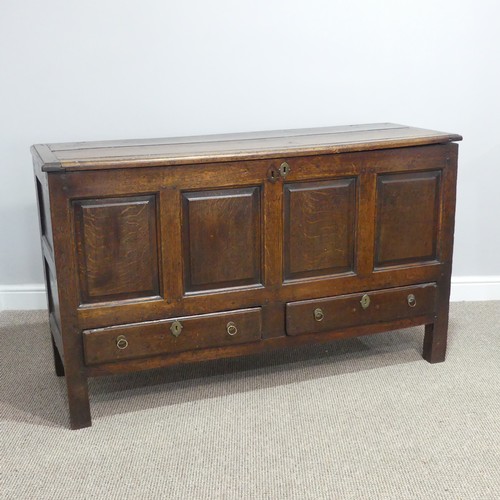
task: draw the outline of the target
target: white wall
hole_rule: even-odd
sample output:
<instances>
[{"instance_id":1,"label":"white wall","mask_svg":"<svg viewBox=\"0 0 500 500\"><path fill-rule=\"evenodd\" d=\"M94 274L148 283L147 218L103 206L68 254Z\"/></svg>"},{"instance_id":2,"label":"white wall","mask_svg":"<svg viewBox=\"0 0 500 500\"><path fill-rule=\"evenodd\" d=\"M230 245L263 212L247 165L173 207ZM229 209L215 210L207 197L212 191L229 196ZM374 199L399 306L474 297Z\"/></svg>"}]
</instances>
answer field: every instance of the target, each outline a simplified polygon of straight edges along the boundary
<instances>
[{"instance_id":1,"label":"white wall","mask_svg":"<svg viewBox=\"0 0 500 500\"><path fill-rule=\"evenodd\" d=\"M30 289L43 281L29 146L33 143L168 136L390 121L462 134L458 198L454 276L480 280L486 275L500 291L500 221L500 170L499 159L500 125L499 2L492 0L423 0L410 2L398 0L287 0L216 0L208 1L122 0L88 0L81 2L62 0L0 0L0 287L1 291Z\"/></svg>"}]
</instances>

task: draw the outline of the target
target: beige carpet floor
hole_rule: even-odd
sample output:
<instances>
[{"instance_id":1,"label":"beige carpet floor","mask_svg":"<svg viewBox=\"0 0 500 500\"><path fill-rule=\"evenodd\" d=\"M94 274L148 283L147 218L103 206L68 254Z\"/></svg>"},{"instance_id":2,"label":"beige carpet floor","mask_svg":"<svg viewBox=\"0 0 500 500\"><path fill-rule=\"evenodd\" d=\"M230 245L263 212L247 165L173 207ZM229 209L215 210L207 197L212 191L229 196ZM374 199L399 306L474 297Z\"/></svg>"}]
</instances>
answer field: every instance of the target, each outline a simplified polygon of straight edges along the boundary
<instances>
[{"instance_id":1,"label":"beige carpet floor","mask_svg":"<svg viewBox=\"0 0 500 500\"><path fill-rule=\"evenodd\" d=\"M46 315L41 311L0 312L0 499L8 499L299 499L500 499L500 302L452 303L448 361L433 366L421 359L422 327L312 347L279 351L269 354L92 380L90 385L93 428L69 431L64 380L54 376Z\"/></svg>"}]
</instances>

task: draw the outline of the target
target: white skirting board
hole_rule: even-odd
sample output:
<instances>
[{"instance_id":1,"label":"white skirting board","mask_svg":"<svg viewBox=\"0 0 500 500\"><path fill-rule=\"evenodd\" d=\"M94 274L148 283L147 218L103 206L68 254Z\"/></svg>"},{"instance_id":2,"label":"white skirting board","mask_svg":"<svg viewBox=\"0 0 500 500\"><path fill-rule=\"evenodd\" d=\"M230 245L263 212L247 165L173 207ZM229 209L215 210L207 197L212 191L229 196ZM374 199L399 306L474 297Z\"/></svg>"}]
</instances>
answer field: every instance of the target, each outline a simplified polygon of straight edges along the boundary
<instances>
[{"instance_id":1,"label":"white skirting board","mask_svg":"<svg viewBox=\"0 0 500 500\"><path fill-rule=\"evenodd\" d=\"M26 284L22 285L0 285L0 310L20 310L43 309L47 309L47 299L45 293L45 285L41 284Z\"/></svg>"},{"instance_id":2,"label":"white skirting board","mask_svg":"<svg viewBox=\"0 0 500 500\"><path fill-rule=\"evenodd\" d=\"M500 300L500 276L465 276L461 277L452 277L451 301L455 302L462 301L477 301ZM0 285L0 310L19 310L46 309L47 305L45 293L45 288L43 284L26 284L24 285Z\"/></svg>"},{"instance_id":3,"label":"white skirting board","mask_svg":"<svg viewBox=\"0 0 500 500\"><path fill-rule=\"evenodd\" d=\"M479 301L500 300L500 276L470 276L452 277L451 295L450 299L452 302L467 301Z\"/></svg>"}]
</instances>

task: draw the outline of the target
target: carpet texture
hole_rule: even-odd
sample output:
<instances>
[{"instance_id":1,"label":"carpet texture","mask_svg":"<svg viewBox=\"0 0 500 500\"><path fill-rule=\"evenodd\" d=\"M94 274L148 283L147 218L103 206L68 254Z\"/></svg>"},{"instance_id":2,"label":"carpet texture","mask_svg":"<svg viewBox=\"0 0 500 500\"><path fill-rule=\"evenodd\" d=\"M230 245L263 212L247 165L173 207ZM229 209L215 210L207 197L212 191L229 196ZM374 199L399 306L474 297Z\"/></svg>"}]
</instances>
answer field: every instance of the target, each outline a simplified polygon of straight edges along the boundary
<instances>
[{"instance_id":1,"label":"carpet texture","mask_svg":"<svg viewBox=\"0 0 500 500\"><path fill-rule=\"evenodd\" d=\"M136 374L90 380L93 427L77 431L68 430L65 381L54 374L46 314L40 311L0 312L0 499L8 499L296 499L500 499L500 302L452 303L447 361L433 366L421 359L423 327L304 348L284 350L262 355L171 368Z\"/></svg>"}]
</instances>

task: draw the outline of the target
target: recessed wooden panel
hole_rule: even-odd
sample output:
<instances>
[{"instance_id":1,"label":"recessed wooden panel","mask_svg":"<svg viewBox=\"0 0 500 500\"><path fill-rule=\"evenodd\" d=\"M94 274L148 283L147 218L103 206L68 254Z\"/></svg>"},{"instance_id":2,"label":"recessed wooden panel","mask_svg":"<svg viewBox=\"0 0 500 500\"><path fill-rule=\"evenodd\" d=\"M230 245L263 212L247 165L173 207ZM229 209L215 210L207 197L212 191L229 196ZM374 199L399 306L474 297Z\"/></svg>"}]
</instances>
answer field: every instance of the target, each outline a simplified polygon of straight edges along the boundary
<instances>
[{"instance_id":1,"label":"recessed wooden panel","mask_svg":"<svg viewBox=\"0 0 500 500\"><path fill-rule=\"evenodd\" d=\"M41 181L36 177L36 184L38 204L40 223L41 236L45 238L52 252L53 245L52 234L52 229L50 217L50 211L49 194L47 189L43 187Z\"/></svg>"},{"instance_id":2,"label":"recessed wooden panel","mask_svg":"<svg viewBox=\"0 0 500 500\"><path fill-rule=\"evenodd\" d=\"M426 172L379 175L377 182L377 213L375 265L377 267L433 260L437 259L437 236L439 223L440 201L440 171L430 171Z\"/></svg>"},{"instance_id":3,"label":"recessed wooden panel","mask_svg":"<svg viewBox=\"0 0 500 500\"><path fill-rule=\"evenodd\" d=\"M74 201L77 251L78 255L81 298L81 303L89 303L129 299L159 295L157 244L156 199L154 195L144 196Z\"/></svg>"},{"instance_id":4,"label":"recessed wooden panel","mask_svg":"<svg viewBox=\"0 0 500 500\"><path fill-rule=\"evenodd\" d=\"M355 178L342 179L314 182L297 183L285 185L285 203L284 212L285 224L284 247L284 279L296 279L341 273L354 270L354 252L356 205Z\"/></svg>"},{"instance_id":5,"label":"recessed wooden panel","mask_svg":"<svg viewBox=\"0 0 500 500\"><path fill-rule=\"evenodd\" d=\"M50 315L51 313L54 317L58 327L60 328L61 322L59 301L58 294L57 282L45 258L44 260L47 292L48 304L48 310Z\"/></svg>"},{"instance_id":6,"label":"recessed wooden panel","mask_svg":"<svg viewBox=\"0 0 500 500\"><path fill-rule=\"evenodd\" d=\"M185 286L185 292L258 284L261 282L261 230L260 189L256 187L183 193L183 242Z\"/></svg>"}]
</instances>

